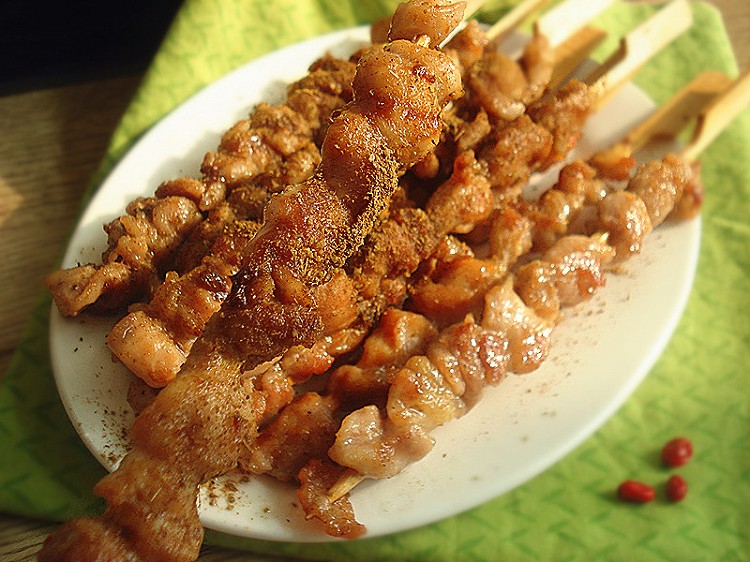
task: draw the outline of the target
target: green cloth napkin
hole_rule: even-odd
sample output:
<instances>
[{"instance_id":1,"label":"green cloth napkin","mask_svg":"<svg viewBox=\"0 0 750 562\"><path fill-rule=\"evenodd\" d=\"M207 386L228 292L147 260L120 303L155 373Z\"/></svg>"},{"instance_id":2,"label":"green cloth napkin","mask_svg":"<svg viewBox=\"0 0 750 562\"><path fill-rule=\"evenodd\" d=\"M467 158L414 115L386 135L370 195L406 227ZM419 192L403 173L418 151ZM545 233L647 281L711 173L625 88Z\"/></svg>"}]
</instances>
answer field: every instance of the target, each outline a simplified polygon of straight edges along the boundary
<instances>
[{"instance_id":1,"label":"green cloth napkin","mask_svg":"<svg viewBox=\"0 0 750 562\"><path fill-rule=\"evenodd\" d=\"M747 310L750 267L750 116L745 112L704 154L703 174L707 191L703 219L703 239L696 282L686 310L666 351L631 399L598 432L562 461L521 487L461 515L405 533L347 543L299 544L251 541L209 532L206 541L252 551L320 560L408 560L419 561L506 560L750 560L750 392L750 325L743 311ZM145 130L198 89L247 61L282 46L329 31L367 22L392 12L393 0L221 0L187 0L176 18L139 91L114 134L108 154L89 192ZM101 509L101 504L89 491L104 471L82 445L61 407L52 377L47 344L49 297L43 294L28 323L24 337L0 388L0 511L59 520ZM660 104L700 71L713 68L736 76L737 70L718 12L706 5L694 4L694 27L641 71L635 81ZM679 434L692 438L696 451L693 461L679 471L690 483L689 496L679 505L660 500L644 506L621 505L613 492L620 481L632 477L662 484L672 472L659 466L658 449L668 439ZM655 6L617 4L598 19L598 23L613 34L598 54L610 53L618 36L654 12ZM494 2L481 12L488 22L502 14L512 2Z\"/></svg>"}]
</instances>

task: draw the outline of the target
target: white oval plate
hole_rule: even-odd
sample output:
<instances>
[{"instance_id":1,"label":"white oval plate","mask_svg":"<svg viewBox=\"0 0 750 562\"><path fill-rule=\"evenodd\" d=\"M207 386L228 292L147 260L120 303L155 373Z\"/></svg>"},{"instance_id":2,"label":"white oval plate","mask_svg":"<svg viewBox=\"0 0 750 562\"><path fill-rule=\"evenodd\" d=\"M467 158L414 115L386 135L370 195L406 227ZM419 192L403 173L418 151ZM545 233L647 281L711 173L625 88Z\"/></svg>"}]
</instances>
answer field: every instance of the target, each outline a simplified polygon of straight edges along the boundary
<instances>
[{"instance_id":1,"label":"white oval plate","mask_svg":"<svg viewBox=\"0 0 750 562\"><path fill-rule=\"evenodd\" d=\"M351 494L358 519L367 526L369 537L402 531L454 515L517 487L562 458L589 436L618 409L645 376L665 346L683 310L693 280L700 237L699 220L661 227L649 237L643 254L625 264L623 273L609 276L607 284L591 301L569 312L554 333L553 353L538 371L522 376L510 376L498 387L489 389L478 405L464 417L435 430L436 448L430 455L390 480L365 482ZM345 56L367 41L368 29L354 28L324 36L274 52L235 71L198 93L151 129L123 159L99 189L80 220L63 261L65 267L98 260L107 243L100 226L120 214L132 198L151 194L162 180L196 173L204 153L215 148L222 132L247 114L258 101L281 102L285 85L303 75L310 63L326 51ZM115 320L89 317L64 319L53 309L51 321L51 355L59 393L72 422L89 449L107 469L113 469L127 450L126 431L134 418L125 397L132 374L111 359L103 339ZM230 477L205 486L200 497L201 518L205 527L235 535L279 541L332 541L304 517L297 504L294 487L263 477L244 481ZM653 109L653 103L637 88L627 84L603 110L588 121L578 153L583 156L610 144ZM555 170L535 180L547 185L555 178Z\"/></svg>"}]
</instances>

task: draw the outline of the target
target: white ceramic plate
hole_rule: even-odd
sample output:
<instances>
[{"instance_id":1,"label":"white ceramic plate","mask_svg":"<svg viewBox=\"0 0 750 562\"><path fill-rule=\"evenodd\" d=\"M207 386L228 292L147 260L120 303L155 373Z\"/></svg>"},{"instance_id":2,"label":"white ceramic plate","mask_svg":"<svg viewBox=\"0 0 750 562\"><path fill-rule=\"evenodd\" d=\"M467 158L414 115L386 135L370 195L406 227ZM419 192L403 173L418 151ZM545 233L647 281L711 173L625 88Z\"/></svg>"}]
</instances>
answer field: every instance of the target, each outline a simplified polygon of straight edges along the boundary
<instances>
[{"instance_id":1,"label":"white ceramic plate","mask_svg":"<svg viewBox=\"0 0 750 562\"><path fill-rule=\"evenodd\" d=\"M681 314L693 280L700 234L699 220L662 227L650 236L643 254L627 263L622 274L609 276L608 283L593 300L569 312L555 332L552 355L536 373L512 377L490 390L469 414L436 430L437 447L429 456L390 480L364 482L351 497L359 520L367 526L369 537L405 530L462 512L520 485L556 462L589 436L618 409L645 376L665 346ZM203 154L217 145L221 132L243 117L260 101L282 101L285 84L303 75L309 63L328 50L345 56L367 40L367 29L359 28L323 36L276 52L247 65L206 88L156 125L125 157L100 188L77 227L64 260L64 267L96 260L107 244L100 225L119 215L133 197L151 194L163 179L196 174ZM53 310L51 325L52 360L61 398L76 429L93 454L108 470L116 466L128 446L124 436L133 418L125 397L131 375L120 365L112 362L103 338L115 320L97 318L63 319ZM229 494L221 480L211 486L213 501L204 490L199 501L204 526L235 535L282 541L331 541L314 525L304 520L292 487L266 478L255 478ZM628 85L587 125L579 152L585 155L597 147L607 146L654 108L650 100L634 86ZM555 173L536 181L549 184Z\"/></svg>"}]
</instances>

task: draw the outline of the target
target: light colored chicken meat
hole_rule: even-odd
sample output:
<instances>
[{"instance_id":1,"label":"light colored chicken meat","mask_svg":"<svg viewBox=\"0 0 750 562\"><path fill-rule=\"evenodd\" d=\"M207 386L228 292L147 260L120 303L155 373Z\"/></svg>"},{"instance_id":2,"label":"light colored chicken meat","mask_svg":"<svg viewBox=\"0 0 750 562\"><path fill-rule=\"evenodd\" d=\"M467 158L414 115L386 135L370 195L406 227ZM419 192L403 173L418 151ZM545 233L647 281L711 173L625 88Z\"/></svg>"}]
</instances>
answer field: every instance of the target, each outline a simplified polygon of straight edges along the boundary
<instances>
[{"instance_id":1,"label":"light colored chicken meat","mask_svg":"<svg viewBox=\"0 0 750 562\"><path fill-rule=\"evenodd\" d=\"M58 270L47 277L46 284L60 313L66 316L76 316L84 310L107 313L120 309L140 297L159 284L165 271L170 269L175 252L186 235L203 219L195 202L187 197L174 195L166 197L140 198L129 204L124 215L107 224L104 228L108 235L108 248L102 256L102 265L87 264L68 269Z\"/></svg>"},{"instance_id":2,"label":"light colored chicken meat","mask_svg":"<svg viewBox=\"0 0 750 562\"><path fill-rule=\"evenodd\" d=\"M477 400L481 386L500 383L505 373L507 342L468 318L467 320L444 329L429 345L423 355L413 355L404 366L390 377L386 407L382 410L373 404L362 407L345 417L328 454L336 463L354 470L360 475L375 478L387 478L399 473L408 465L423 457L432 449L434 441L429 432L442 423L460 416Z\"/></svg>"},{"instance_id":3,"label":"light colored chicken meat","mask_svg":"<svg viewBox=\"0 0 750 562\"><path fill-rule=\"evenodd\" d=\"M551 78L554 64L554 52L543 34L535 33L525 49L520 63L501 51L492 43L486 45L483 55L466 69L465 76L467 95L464 102L474 111L484 109L494 122L512 121L524 114L528 105L539 100L544 93Z\"/></svg>"}]
</instances>

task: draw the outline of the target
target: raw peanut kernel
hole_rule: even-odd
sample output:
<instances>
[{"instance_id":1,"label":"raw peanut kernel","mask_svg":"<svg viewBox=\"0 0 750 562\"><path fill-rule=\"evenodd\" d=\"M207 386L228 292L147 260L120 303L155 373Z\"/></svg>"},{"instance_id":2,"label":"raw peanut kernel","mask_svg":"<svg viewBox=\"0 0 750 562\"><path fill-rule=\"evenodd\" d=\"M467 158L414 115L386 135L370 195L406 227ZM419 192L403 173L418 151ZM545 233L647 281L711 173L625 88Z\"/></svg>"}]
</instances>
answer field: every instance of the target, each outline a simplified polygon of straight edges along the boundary
<instances>
[{"instance_id":1,"label":"raw peanut kernel","mask_svg":"<svg viewBox=\"0 0 750 562\"><path fill-rule=\"evenodd\" d=\"M679 437L673 439L666 443L662 449L661 456L662 462L669 467L676 467L684 465L690 460L693 454L693 450L692 443L686 438Z\"/></svg>"},{"instance_id":2,"label":"raw peanut kernel","mask_svg":"<svg viewBox=\"0 0 750 562\"><path fill-rule=\"evenodd\" d=\"M666 493L669 500L673 502L678 502L683 500L687 493L688 489L686 481L680 475L675 475L670 477L666 485Z\"/></svg>"},{"instance_id":3,"label":"raw peanut kernel","mask_svg":"<svg viewBox=\"0 0 750 562\"><path fill-rule=\"evenodd\" d=\"M627 480L620 484L617 492L620 499L624 501L638 503L646 503L652 501L655 497L655 489L644 483L632 480Z\"/></svg>"}]
</instances>

